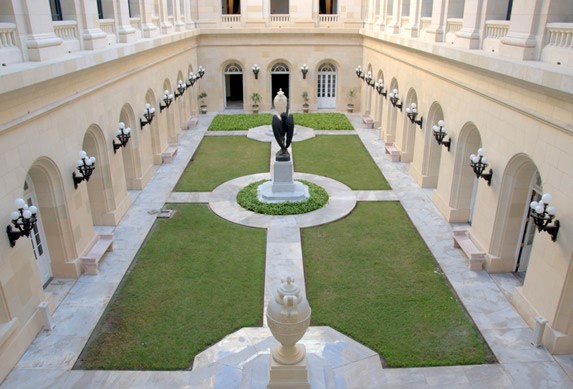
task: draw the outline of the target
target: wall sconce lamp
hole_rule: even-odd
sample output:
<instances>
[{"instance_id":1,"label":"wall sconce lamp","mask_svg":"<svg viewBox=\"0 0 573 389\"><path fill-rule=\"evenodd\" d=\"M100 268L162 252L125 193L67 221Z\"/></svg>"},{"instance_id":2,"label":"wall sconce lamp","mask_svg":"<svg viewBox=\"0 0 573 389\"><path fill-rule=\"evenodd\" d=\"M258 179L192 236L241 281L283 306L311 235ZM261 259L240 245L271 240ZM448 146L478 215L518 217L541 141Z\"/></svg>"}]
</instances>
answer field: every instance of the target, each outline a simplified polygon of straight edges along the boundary
<instances>
[{"instance_id":1,"label":"wall sconce lamp","mask_svg":"<svg viewBox=\"0 0 573 389\"><path fill-rule=\"evenodd\" d=\"M303 76L303 79L306 79L306 76L309 70L309 69L306 64L303 64L301 67L301 72Z\"/></svg>"},{"instance_id":2,"label":"wall sconce lamp","mask_svg":"<svg viewBox=\"0 0 573 389\"><path fill-rule=\"evenodd\" d=\"M539 202L533 200L530 204L530 215L533 219L537 227L538 231L546 231L555 243L560 226L560 221L556 219L553 226L547 226L554 219L556 210L555 207L549 205L552 199L551 194L545 192Z\"/></svg>"},{"instance_id":3,"label":"wall sconce lamp","mask_svg":"<svg viewBox=\"0 0 573 389\"><path fill-rule=\"evenodd\" d=\"M165 90L164 93L163 99L160 102L160 112L162 112L162 111L170 106L174 98L173 94L170 93L169 90Z\"/></svg>"},{"instance_id":4,"label":"wall sconce lamp","mask_svg":"<svg viewBox=\"0 0 573 389\"><path fill-rule=\"evenodd\" d=\"M360 65L358 66L357 67L355 71L358 77L364 80L365 76L364 72L363 71L361 66Z\"/></svg>"},{"instance_id":5,"label":"wall sconce lamp","mask_svg":"<svg viewBox=\"0 0 573 389\"><path fill-rule=\"evenodd\" d=\"M254 64L252 68L253 73L255 77L255 79L258 79L258 75L260 70L260 67L256 64Z\"/></svg>"},{"instance_id":6,"label":"wall sconce lamp","mask_svg":"<svg viewBox=\"0 0 573 389\"><path fill-rule=\"evenodd\" d=\"M383 96L383 97L387 98L387 90L385 93L384 88L384 84L382 79L379 79L375 84L375 88L379 95Z\"/></svg>"},{"instance_id":7,"label":"wall sconce lamp","mask_svg":"<svg viewBox=\"0 0 573 389\"><path fill-rule=\"evenodd\" d=\"M417 115L418 115L416 103L411 103L410 107L407 107L406 110L407 115L410 120L412 124L417 124L422 128L423 121L423 117L422 117L418 120L416 120Z\"/></svg>"},{"instance_id":8,"label":"wall sconce lamp","mask_svg":"<svg viewBox=\"0 0 573 389\"><path fill-rule=\"evenodd\" d=\"M143 116L145 118L140 118L140 124L142 130L145 125L151 124L151 123L155 115L155 108L151 107L151 105L147 103L145 106L145 108Z\"/></svg>"},{"instance_id":9,"label":"wall sconce lamp","mask_svg":"<svg viewBox=\"0 0 573 389\"><path fill-rule=\"evenodd\" d=\"M364 80L368 86L374 87L375 83L373 80L373 78L371 72L369 71L364 78Z\"/></svg>"},{"instance_id":10,"label":"wall sconce lamp","mask_svg":"<svg viewBox=\"0 0 573 389\"><path fill-rule=\"evenodd\" d=\"M28 206L23 198L19 198L14 201L18 210L11 212L11 225L7 226L6 230L11 247L14 247L16 240L23 236L29 237L37 222L37 207L32 205ZM17 229L13 230L12 225Z\"/></svg>"},{"instance_id":11,"label":"wall sconce lamp","mask_svg":"<svg viewBox=\"0 0 573 389\"><path fill-rule=\"evenodd\" d=\"M81 159L77 161L77 168L81 175L80 177L76 176L75 172L72 173L74 184L75 189L77 189L79 183L80 183L84 180L88 181L95 168L96 157L88 157L86 152L82 150L79 154Z\"/></svg>"},{"instance_id":12,"label":"wall sconce lamp","mask_svg":"<svg viewBox=\"0 0 573 389\"><path fill-rule=\"evenodd\" d=\"M118 130L116 132L116 138L121 142L118 144L115 143L115 138L112 142L114 151L114 155L116 153L119 148L124 147L126 146L130 138L131 129L130 128L126 128L124 123L120 121Z\"/></svg>"},{"instance_id":13,"label":"wall sconce lamp","mask_svg":"<svg viewBox=\"0 0 573 389\"><path fill-rule=\"evenodd\" d=\"M181 80L179 80L174 94L175 98L176 99L184 94L184 93L186 89L186 84Z\"/></svg>"},{"instance_id":14,"label":"wall sconce lamp","mask_svg":"<svg viewBox=\"0 0 573 389\"><path fill-rule=\"evenodd\" d=\"M489 160L485 156L485 150L482 148L478 148L477 155L473 154L470 157L470 164L477 178L484 178L488 184L488 186L491 186L491 182L493 171L490 167L489 173L484 174L483 172L488 165L487 161Z\"/></svg>"},{"instance_id":15,"label":"wall sconce lamp","mask_svg":"<svg viewBox=\"0 0 573 389\"><path fill-rule=\"evenodd\" d=\"M398 104L399 98L399 94L397 89L395 89L389 94L390 102L392 103L393 107L398 108L402 111L402 107L403 105L402 103Z\"/></svg>"},{"instance_id":16,"label":"wall sconce lamp","mask_svg":"<svg viewBox=\"0 0 573 389\"><path fill-rule=\"evenodd\" d=\"M188 87L192 87L197 80L199 78L192 73L194 72L190 72L188 77L187 86Z\"/></svg>"},{"instance_id":17,"label":"wall sconce lamp","mask_svg":"<svg viewBox=\"0 0 573 389\"><path fill-rule=\"evenodd\" d=\"M205 73L205 68L203 68L200 64L198 67L197 73L198 71L199 78L203 78L203 77Z\"/></svg>"},{"instance_id":18,"label":"wall sconce lamp","mask_svg":"<svg viewBox=\"0 0 573 389\"><path fill-rule=\"evenodd\" d=\"M439 145L443 145L448 148L447 149L449 153L450 150L451 144L451 136L448 141L444 141L444 139L447 134L445 127L445 124L443 120L439 120L437 124L437 125L432 126L432 130L435 138L438 144Z\"/></svg>"}]
</instances>

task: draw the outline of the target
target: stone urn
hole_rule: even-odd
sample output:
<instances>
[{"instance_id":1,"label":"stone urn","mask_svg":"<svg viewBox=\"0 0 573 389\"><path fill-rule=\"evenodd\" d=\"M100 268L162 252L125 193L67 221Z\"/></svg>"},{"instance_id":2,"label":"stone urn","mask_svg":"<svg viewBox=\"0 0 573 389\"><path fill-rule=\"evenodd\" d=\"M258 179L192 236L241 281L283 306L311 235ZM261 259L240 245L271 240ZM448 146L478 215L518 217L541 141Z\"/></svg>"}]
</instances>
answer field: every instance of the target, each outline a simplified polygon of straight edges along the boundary
<instances>
[{"instance_id":1,"label":"stone urn","mask_svg":"<svg viewBox=\"0 0 573 389\"><path fill-rule=\"evenodd\" d=\"M303 336L310 324L311 310L308 302L305 297L301 295L300 288L294 283L294 279L288 277L277 289L275 297L269 301L267 309L267 322L273 336L279 341L280 345L273 347L271 353L275 361L281 364L288 365L292 365L301 361L305 355L305 349L303 345L296 344Z\"/></svg>"}]
</instances>

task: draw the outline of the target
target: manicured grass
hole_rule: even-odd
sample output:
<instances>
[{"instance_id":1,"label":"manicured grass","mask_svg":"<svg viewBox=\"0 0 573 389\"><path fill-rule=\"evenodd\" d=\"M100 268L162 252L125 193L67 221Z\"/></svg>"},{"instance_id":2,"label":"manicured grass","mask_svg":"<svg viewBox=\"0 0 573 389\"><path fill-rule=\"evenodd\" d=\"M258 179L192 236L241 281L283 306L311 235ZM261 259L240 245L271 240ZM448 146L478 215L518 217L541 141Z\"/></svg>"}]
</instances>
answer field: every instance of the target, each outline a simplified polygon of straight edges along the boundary
<instances>
[{"instance_id":1,"label":"manicured grass","mask_svg":"<svg viewBox=\"0 0 573 389\"><path fill-rule=\"evenodd\" d=\"M263 290L265 250L265 231L241 226L225 221L212 213L206 205L170 205L177 212L172 219L159 220L137 256L135 264L127 274L93 334L76 367L84 369L159 370L188 369L195 355L239 328L261 325L263 308Z\"/></svg>"},{"instance_id":2,"label":"manicured grass","mask_svg":"<svg viewBox=\"0 0 573 389\"><path fill-rule=\"evenodd\" d=\"M272 122L272 114L268 113L263 113L259 114L235 114L223 115L225 114L216 115L208 129L210 131L232 131L245 130L264 125L270 125ZM340 113L309 113L305 114L299 113L294 113L293 116L295 124L298 125L311 128L318 130L353 130L353 126L344 114Z\"/></svg>"},{"instance_id":3,"label":"manicured grass","mask_svg":"<svg viewBox=\"0 0 573 389\"><path fill-rule=\"evenodd\" d=\"M231 179L241 176L269 171L270 149L270 143L264 143L237 136L227 137L204 137L191 163L187 166L175 188L179 192L204 191L211 191L221 184Z\"/></svg>"},{"instance_id":4,"label":"manicured grass","mask_svg":"<svg viewBox=\"0 0 573 389\"><path fill-rule=\"evenodd\" d=\"M307 185L310 197L306 201L275 203L266 203L258 200L258 187L265 182L271 180L262 180L251 184L242 189L237 195L237 202L244 208L253 212L269 215L296 215L311 212L324 206L328 202L329 196L325 189L313 183L303 180L295 180Z\"/></svg>"},{"instance_id":5,"label":"manicured grass","mask_svg":"<svg viewBox=\"0 0 573 389\"><path fill-rule=\"evenodd\" d=\"M351 135L341 135L331 136L325 135L301 142L293 143L292 147L295 171L316 174L332 178L344 183L354 190L387 190L391 188L357 136Z\"/></svg>"},{"instance_id":6,"label":"manicured grass","mask_svg":"<svg viewBox=\"0 0 573 389\"><path fill-rule=\"evenodd\" d=\"M308 300L313 310L311 325L325 325L333 327L380 353L389 367L431 366L488 363L496 361L452 292L428 249L398 202L384 202L370 203L360 202L351 215L340 221L322 226L302 230L304 267Z\"/></svg>"},{"instance_id":7,"label":"manicured grass","mask_svg":"<svg viewBox=\"0 0 573 389\"><path fill-rule=\"evenodd\" d=\"M248 130L248 129L264 125L270 125L272 121L272 114L268 113L261 113L259 114L220 114L216 115L208 129L208 131L233 131Z\"/></svg>"}]
</instances>

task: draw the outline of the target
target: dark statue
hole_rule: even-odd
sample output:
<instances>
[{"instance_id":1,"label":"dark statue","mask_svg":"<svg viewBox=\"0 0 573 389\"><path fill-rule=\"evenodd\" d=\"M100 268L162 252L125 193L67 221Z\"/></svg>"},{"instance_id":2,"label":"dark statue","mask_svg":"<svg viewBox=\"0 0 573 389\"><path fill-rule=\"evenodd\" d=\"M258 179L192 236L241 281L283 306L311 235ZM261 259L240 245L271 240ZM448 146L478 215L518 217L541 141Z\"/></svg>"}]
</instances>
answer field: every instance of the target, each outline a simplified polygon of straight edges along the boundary
<instances>
[{"instance_id":1,"label":"dark statue","mask_svg":"<svg viewBox=\"0 0 573 389\"><path fill-rule=\"evenodd\" d=\"M288 108L286 112L281 113L280 119L277 115L273 115L272 124L273 133L276 140L281 149L277 153L275 157L275 161L290 161L290 155L287 149L291 144L294 132L294 122L293 115L288 113Z\"/></svg>"}]
</instances>

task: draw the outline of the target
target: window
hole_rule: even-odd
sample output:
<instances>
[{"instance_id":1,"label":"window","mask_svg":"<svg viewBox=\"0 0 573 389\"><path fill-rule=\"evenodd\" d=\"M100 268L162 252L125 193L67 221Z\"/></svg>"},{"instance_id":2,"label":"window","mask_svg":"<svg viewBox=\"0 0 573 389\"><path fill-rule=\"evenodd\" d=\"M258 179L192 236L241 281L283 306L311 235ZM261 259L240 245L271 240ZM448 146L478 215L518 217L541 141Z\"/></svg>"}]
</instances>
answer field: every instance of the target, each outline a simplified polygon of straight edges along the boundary
<instances>
[{"instance_id":1,"label":"window","mask_svg":"<svg viewBox=\"0 0 573 389\"><path fill-rule=\"evenodd\" d=\"M103 8L102 4L102 0L95 0L97 1L98 17L100 19L104 19Z\"/></svg>"},{"instance_id":2,"label":"window","mask_svg":"<svg viewBox=\"0 0 573 389\"><path fill-rule=\"evenodd\" d=\"M63 18L61 8L60 0L49 0L50 8L51 8L52 20L55 21L59 21L63 20Z\"/></svg>"}]
</instances>

